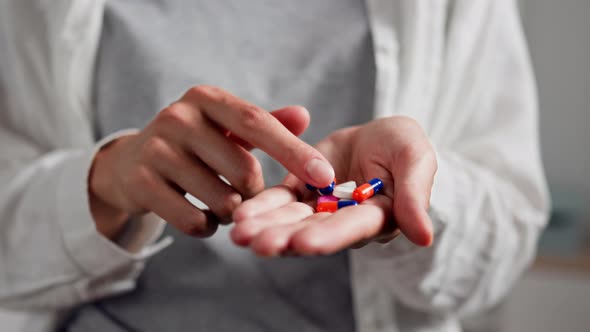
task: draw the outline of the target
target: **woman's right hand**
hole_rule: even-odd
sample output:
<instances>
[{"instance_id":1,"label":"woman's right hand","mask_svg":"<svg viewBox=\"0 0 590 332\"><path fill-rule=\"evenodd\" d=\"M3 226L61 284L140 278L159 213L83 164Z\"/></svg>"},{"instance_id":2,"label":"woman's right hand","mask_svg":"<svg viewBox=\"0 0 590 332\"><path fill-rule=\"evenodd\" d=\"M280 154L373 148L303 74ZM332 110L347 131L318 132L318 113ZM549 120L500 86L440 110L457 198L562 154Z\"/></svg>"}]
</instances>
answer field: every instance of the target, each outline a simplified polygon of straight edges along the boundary
<instances>
[{"instance_id":1,"label":"woman's right hand","mask_svg":"<svg viewBox=\"0 0 590 332\"><path fill-rule=\"evenodd\" d=\"M304 182L320 187L328 186L334 178L334 171L326 159L315 149L297 138L309 125L309 115L303 107L288 107L269 113L218 88L207 86L193 87L179 100L163 110L139 133L119 138L100 150L95 157L89 177L89 193L91 210L99 231L109 238L114 238L130 216L151 211L187 234L195 236L208 236L215 232L219 220L229 222L234 209L244 200L253 196L265 188L261 168L258 161L248 150L255 146L266 152ZM187 192L204 202L211 210L203 212L194 206L183 197ZM217 175L225 177L232 185L224 183Z\"/></svg>"}]
</instances>

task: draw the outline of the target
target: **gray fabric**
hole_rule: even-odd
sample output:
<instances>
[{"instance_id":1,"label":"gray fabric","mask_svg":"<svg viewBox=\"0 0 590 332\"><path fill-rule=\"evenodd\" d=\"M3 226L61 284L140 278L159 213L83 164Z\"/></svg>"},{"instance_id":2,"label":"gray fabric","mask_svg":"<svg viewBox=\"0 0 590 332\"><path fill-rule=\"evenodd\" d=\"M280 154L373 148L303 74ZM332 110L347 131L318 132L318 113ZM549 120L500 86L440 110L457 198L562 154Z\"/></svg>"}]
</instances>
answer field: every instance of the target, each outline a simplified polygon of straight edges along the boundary
<instances>
[{"instance_id":1,"label":"gray fabric","mask_svg":"<svg viewBox=\"0 0 590 332\"><path fill-rule=\"evenodd\" d=\"M200 84L218 85L269 110L290 104L302 104L311 111L312 125L303 138L310 143L316 142L335 129L366 122L371 118L375 74L368 22L362 0L241 1L237 0L199 1L178 0L122 0L108 2L97 70L96 100L99 137L122 128L143 126L162 108L180 96L188 87ZM261 259L230 244L225 226L212 239L200 240L186 237L169 227L166 232L175 236L175 244L150 260L135 292L82 307L65 327L72 331L88 331L98 311L118 324L144 331L354 331L354 322L346 251L326 258ZM263 166L267 185L277 184L285 173L282 167L260 152L256 152Z\"/></svg>"}]
</instances>

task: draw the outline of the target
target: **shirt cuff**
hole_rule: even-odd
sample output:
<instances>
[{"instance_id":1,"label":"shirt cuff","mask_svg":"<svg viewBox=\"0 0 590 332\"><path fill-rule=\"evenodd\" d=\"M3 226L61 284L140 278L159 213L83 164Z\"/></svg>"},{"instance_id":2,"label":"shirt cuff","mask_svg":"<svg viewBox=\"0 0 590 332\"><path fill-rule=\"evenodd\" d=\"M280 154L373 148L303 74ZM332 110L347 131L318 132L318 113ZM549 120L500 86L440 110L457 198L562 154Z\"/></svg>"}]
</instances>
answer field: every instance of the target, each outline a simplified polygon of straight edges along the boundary
<instances>
[{"instance_id":1,"label":"shirt cuff","mask_svg":"<svg viewBox=\"0 0 590 332\"><path fill-rule=\"evenodd\" d=\"M87 150L79 150L72 153L71 157L64 165L57 187L57 213L64 240L64 244L72 260L88 276L95 277L104 275L109 272L145 259L157 253L169 245L173 241L169 236L157 243L153 244L163 231L164 221L151 214L132 221L133 226L128 227L120 239L120 245L111 241L98 232L90 210L87 179L95 154L103 147L118 138L138 131L136 130L123 130L108 136L97 143L93 149Z\"/></svg>"}]
</instances>

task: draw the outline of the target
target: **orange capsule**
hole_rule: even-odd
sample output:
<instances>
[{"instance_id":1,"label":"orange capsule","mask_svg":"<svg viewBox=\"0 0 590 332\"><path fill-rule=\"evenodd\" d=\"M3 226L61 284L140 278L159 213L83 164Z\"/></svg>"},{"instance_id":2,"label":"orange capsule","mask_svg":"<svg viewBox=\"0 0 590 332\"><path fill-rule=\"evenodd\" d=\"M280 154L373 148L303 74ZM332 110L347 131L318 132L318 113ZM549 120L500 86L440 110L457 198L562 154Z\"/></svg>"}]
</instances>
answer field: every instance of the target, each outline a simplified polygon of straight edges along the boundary
<instances>
[{"instance_id":1,"label":"orange capsule","mask_svg":"<svg viewBox=\"0 0 590 332\"><path fill-rule=\"evenodd\" d=\"M373 196L383 188L383 182L377 178L373 178L366 183L362 185L355 189L351 197L356 201L360 203L367 199L371 198Z\"/></svg>"},{"instance_id":2,"label":"orange capsule","mask_svg":"<svg viewBox=\"0 0 590 332\"><path fill-rule=\"evenodd\" d=\"M332 213L337 211L337 210L345 207L358 205L359 204L355 201L351 200L342 200L338 201L334 201L324 202L318 204L316 210L318 212L330 212Z\"/></svg>"}]
</instances>

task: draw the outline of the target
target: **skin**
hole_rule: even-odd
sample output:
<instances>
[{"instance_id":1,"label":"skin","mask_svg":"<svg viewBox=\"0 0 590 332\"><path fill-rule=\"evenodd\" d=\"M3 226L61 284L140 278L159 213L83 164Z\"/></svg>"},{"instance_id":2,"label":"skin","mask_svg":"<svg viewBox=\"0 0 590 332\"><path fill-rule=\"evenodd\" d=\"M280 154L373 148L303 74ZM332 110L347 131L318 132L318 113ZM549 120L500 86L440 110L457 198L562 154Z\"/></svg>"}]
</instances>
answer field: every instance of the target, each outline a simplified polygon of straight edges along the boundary
<instances>
[{"instance_id":1,"label":"skin","mask_svg":"<svg viewBox=\"0 0 590 332\"><path fill-rule=\"evenodd\" d=\"M139 133L120 138L103 148L95 155L88 180L91 211L95 221L97 230L110 239L114 239L131 217L152 211L184 233L195 236L208 236L214 233L220 222L229 222L234 211L243 201L254 196L265 188L260 164L248 150L254 147L259 148L281 163L298 178L320 187L327 186L334 178L334 170L320 152L297 138L309 125L309 114L304 108L294 106L281 109L270 113L219 88L208 86L193 87L179 100L163 110ZM202 211L190 204L184 197L185 193L189 193L209 206L210 210ZM223 175L232 185L225 184L217 175Z\"/></svg>"},{"instance_id":2,"label":"skin","mask_svg":"<svg viewBox=\"0 0 590 332\"><path fill-rule=\"evenodd\" d=\"M292 255L328 255L349 247L360 247L374 241L388 242L401 233L417 245L429 246L433 239L432 224L428 214L430 195L437 166L435 153L425 133L417 122L407 117L395 116L374 121L365 125L342 129L330 135L317 145L317 149L324 154L334 167L337 177L345 181L355 180L359 185L374 177L382 179L384 183L383 192L357 206L347 207L334 213L313 213L317 194L304 188L305 181L290 173L281 185L264 191L252 199L244 202L235 211L233 217L235 225L231 233L232 241L241 246L248 246L257 254L263 256Z\"/></svg>"}]
</instances>

